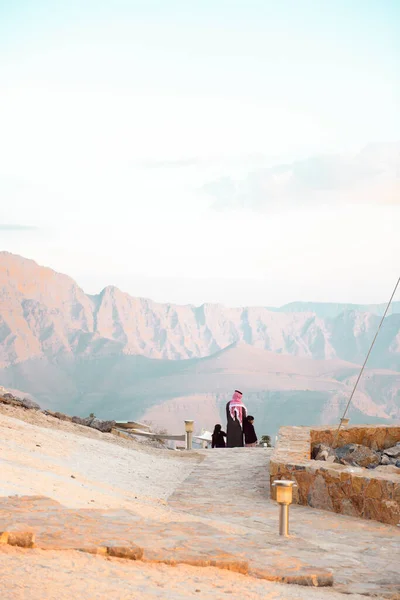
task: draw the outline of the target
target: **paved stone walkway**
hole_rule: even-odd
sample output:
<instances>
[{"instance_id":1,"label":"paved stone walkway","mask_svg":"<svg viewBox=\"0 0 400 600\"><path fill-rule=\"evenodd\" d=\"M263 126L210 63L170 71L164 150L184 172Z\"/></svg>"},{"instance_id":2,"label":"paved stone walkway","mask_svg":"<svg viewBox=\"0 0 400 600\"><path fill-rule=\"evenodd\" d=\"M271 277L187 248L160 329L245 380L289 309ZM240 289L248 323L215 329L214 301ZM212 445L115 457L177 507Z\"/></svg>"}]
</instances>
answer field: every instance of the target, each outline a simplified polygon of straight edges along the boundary
<instances>
[{"instance_id":1,"label":"paved stone walkway","mask_svg":"<svg viewBox=\"0 0 400 600\"><path fill-rule=\"evenodd\" d=\"M0 498L0 541L29 546L32 539L29 535L18 537L17 532L30 532L35 535L35 546L48 549L79 549L94 553L173 564L182 563L229 569L269 580L312 585L330 585L333 572L334 588L347 593L360 593L389 598L400 598L400 532L398 528L298 506L291 507L291 539L278 537L278 509L276 503L270 501L268 490L268 469L269 451L261 449L203 450L204 459L169 500L169 506L164 508L133 505L131 510L67 509L47 498Z\"/></svg>"},{"instance_id":2,"label":"paved stone walkway","mask_svg":"<svg viewBox=\"0 0 400 600\"><path fill-rule=\"evenodd\" d=\"M400 528L296 505L290 507L290 539L278 537L278 506L269 497L269 474L268 467L270 451L259 449L222 449L205 452L206 458L185 481L183 487L175 492L168 503L179 511L186 511L191 514L245 527L244 540L250 540L260 548L256 554L267 564L293 564L297 561L315 568L328 570L333 573L335 587L348 593L375 594L388 597L400 597Z\"/></svg>"}]
</instances>

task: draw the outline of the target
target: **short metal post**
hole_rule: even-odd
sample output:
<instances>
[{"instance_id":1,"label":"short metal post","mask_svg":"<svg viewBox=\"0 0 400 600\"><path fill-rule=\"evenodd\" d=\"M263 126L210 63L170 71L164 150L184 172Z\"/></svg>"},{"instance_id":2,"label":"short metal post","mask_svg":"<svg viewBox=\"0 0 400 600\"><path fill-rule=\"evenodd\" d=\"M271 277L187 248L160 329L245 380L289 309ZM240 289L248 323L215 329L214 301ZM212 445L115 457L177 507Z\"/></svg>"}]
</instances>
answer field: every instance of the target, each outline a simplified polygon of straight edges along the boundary
<instances>
[{"instance_id":1,"label":"short metal post","mask_svg":"<svg viewBox=\"0 0 400 600\"><path fill-rule=\"evenodd\" d=\"M289 536L289 505L285 504L280 504L279 506L280 510L279 515L279 535L287 537Z\"/></svg>"},{"instance_id":2,"label":"short metal post","mask_svg":"<svg viewBox=\"0 0 400 600\"><path fill-rule=\"evenodd\" d=\"M186 450L192 450L192 444L194 425L194 421L192 420L185 420L186 443Z\"/></svg>"},{"instance_id":3,"label":"short metal post","mask_svg":"<svg viewBox=\"0 0 400 600\"><path fill-rule=\"evenodd\" d=\"M289 506L292 502L293 496L293 488L297 486L295 482L290 480L275 480L272 484L276 491L276 500L280 506L279 513L279 535L286 537L289 537Z\"/></svg>"}]
</instances>

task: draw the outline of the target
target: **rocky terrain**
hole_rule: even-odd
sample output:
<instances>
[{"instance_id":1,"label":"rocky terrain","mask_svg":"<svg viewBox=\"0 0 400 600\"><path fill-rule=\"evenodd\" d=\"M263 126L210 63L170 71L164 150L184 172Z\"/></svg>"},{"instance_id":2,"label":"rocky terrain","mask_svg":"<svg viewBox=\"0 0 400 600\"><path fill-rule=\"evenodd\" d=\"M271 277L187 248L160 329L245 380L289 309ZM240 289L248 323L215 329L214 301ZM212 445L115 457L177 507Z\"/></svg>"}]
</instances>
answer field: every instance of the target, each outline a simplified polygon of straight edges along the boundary
<instances>
[{"instance_id":1,"label":"rocky terrain","mask_svg":"<svg viewBox=\"0 0 400 600\"><path fill-rule=\"evenodd\" d=\"M353 443L344 445L334 449L324 444L318 444L314 446L312 456L316 460L323 460L332 463L336 463L371 469L383 470L383 472L390 472L385 467L393 467L394 474L400 474L400 441L395 446L381 450L370 448L364 445Z\"/></svg>"},{"instance_id":2,"label":"rocky terrain","mask_svg":"<svg viewBox=\"0 0 400 600\"><path fill-rule=\"evenodd\" d=\"M384 306L367 306L297 303L276 309L262 307L230 308L219 305L183 306L160 304L147 299L134 298L113 287L106 287L99 295L88 295L70 278L21 257L2 252L0 256L0 383L10 389L27 389L43 408L85 417L91 412L101 419L144 418L169 429L181 428L183 418L194 417L200 426L209 428L224 417L224 406L233 388L242 387L260 434L274 434L280 425L330 423L337 419L346 401L379 322ZM381 332L354 400L351 415L352 422L385 422L400 418L400 302L395 302Z\"/></svg>"}]
</instances>

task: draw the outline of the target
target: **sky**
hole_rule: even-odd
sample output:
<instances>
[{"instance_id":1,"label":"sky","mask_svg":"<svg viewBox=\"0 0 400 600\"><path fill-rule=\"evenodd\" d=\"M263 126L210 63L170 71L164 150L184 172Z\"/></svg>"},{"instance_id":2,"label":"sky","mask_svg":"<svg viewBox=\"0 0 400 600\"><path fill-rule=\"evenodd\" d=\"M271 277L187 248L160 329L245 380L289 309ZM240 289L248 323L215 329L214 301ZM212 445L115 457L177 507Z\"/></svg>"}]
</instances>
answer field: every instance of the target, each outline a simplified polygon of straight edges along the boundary
<instances>
[{"instance_id":1,"label":"sky","mask_svg":"<svg viewBox=\"0 0 400 600\"><path fill-rule=\"evenodd\" d=\"M88 294L112 284L131 294L165 302L276 306L292 301L385 302L400 272L400 17L400 3L396 0L159 0L57 0L0 0L0 249L20 254L72 276Z\"/></svg>"}]
</instances>

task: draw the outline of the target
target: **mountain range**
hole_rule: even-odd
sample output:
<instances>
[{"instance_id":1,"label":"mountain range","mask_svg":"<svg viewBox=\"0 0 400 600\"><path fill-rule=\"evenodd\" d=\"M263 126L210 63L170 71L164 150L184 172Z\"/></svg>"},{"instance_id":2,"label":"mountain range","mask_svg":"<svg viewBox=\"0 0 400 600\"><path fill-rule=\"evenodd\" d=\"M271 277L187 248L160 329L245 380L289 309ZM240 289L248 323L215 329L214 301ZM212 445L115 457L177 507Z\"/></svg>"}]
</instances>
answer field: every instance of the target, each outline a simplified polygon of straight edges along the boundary
<instances>
[{"instance_id":1,"label":"mountain range","mask_svg":"<svg viewBox=\"0 0 400 600\"><path fill-rule=\"evenodd\" d=\"M97 295L88 295L69 277L7 252L0 252L0 386L29 391L44 407L82 415L94 412L100 417L147 419L170 430L180 428L184 418L194 418L200 427L211 427L224 417L224 405L234 388L241 387L261 433L275 433L280 424L329 423L338 419L379 324L385 305L348 305L298 302L279 308L255 307L233 308L212 304L182 306L156 303L148 299L134 298L115 287L106 287ZM400 418L400 302L394 302L385 321L354 399L351 416L353 422L388 422Z\"/></svg>"}]
</instances>

